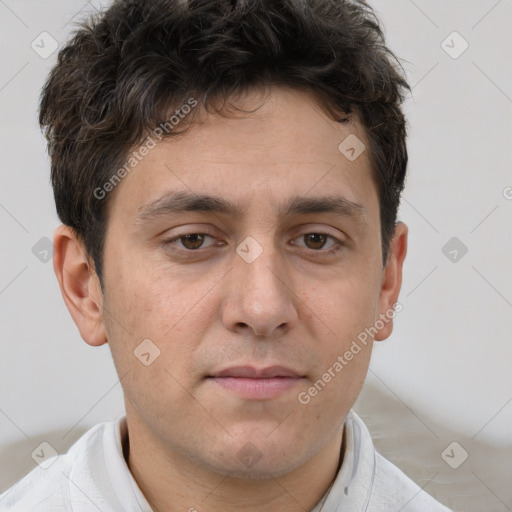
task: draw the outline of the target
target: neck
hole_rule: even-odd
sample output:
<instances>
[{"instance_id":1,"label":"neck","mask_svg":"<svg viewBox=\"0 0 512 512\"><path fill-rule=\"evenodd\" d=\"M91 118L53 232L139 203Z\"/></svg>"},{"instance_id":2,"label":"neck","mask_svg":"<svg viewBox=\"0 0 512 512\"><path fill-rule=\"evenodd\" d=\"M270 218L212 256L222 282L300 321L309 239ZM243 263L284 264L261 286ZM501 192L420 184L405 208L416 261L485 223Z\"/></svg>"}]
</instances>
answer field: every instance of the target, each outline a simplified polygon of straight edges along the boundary
<instances>
[{"instance_id":1,"label":"neck","mask_svg":"<svg viewBox=\"0 0 512 512\"><path fill-rule=\"evenodd\" d=\"M142 437L136 425L130 425L129 449L124 450L124 455L133 476L154 512L172 512L177 511L200 512L238 512L242 510L249 512L280 512L284 510L291 512L303 512L312 510L330 488L341 465L341 449L343 434L342 430L316 455L302 466L279 478L260 479L256 480L237 478L209 471L202 466L174 452L169 454L169 447L161 447L153 437ZM134 442L142 438L143 442Z\"/></svg>"}]
</instances>

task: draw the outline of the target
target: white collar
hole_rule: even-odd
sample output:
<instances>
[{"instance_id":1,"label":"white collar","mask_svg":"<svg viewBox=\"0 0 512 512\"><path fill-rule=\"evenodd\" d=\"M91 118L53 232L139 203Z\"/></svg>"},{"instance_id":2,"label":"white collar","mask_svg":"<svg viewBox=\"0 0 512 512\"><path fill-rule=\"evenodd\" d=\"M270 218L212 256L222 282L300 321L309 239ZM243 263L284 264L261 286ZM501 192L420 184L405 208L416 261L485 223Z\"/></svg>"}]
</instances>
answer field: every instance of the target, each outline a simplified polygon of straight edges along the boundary
<instances>
[{"instance_id":1,"label":"white collar","mask_svg":"<svg viewBox=\"0 0 512 512\"><path fill-rule=\"evenodd\" d=\"M369 433L363 422L352 410L346 418L344 426L343 462L332 486L311 512L363 512L367 509L370 498L376 471L375 450Z\"/></svg>"}]
</instances>

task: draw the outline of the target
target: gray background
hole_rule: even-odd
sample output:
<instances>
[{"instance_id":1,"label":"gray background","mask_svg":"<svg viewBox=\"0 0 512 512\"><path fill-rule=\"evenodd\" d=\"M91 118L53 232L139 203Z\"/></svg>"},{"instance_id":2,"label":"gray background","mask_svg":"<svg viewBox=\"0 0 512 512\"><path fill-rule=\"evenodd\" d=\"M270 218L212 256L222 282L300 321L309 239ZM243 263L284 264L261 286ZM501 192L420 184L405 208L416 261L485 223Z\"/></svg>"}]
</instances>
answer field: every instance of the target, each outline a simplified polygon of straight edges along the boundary
<instances>
[{"instance_id":1,"label":"gray background","mask_svg":"<svg viewBox=\"0 0 512 512\"><path fill-rule=\"evenodd\" d=\"M410 168L400 216L410 227L410 242L401 297L403 311L398 314L392 338L376 346L367 382L356 408L369 426L378 449L436 497L457 510L496 512L512 510L512 345L510 341L512 318L512 174L511 170L512 52L512 0L388 0L372 2L384 23L391 48L401 57L414 92L405 105L410 124ZM99 5L81 0L31 1L0 0L0 37L3 50L0 72L1 148L0 224L2 233L0 279L0 492L36 465L30 453L44 440L61 453L91 425L123 415L122 393L107 346L92 348L83 342L62 301L46 246L58 224L49 183L49 164L35 115L40 87L57 54L44 59L30 46L45 30L61 45L76 21ZM453 441L458 443L448 458L454 466L466 451L469 458L455 470L440 455Z\"/></svg>"}]
</instances>

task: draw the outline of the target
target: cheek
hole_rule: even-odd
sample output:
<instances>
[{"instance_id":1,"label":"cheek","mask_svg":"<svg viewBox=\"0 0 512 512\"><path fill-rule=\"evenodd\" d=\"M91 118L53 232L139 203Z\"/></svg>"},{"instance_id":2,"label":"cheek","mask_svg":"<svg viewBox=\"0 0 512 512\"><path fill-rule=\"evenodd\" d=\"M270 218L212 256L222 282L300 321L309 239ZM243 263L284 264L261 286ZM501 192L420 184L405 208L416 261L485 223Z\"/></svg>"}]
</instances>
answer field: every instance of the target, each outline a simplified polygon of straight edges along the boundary
<instances>
[{"instance_id":1,"label":"cheek","mask_svg":"<svg viewBox=\"0 0 512 512\"><path fill-rule=\"evenodd\" d=\"M116 312L122 324L131 332L139 336L150 337L158 332L159 336L171 329L178 320L186 315L188 299L187 294L190 290L186 285L180 286L179 280L172 280L161 275L156 279L148 264L137 261L132 264L125 260L123 264L112 270L111 275L109 300L112 311Z\"/></svg>"},{"instance_id":2,"label":"cheek","mask_svg":"<svg viewBox=\"0 0 512 512\"><path fill-rule=\"evenodd\" d=\"M304 296L302 301L306 308L305 315L309 320L323 323L330 335L342 342L358 334L373 322L379 307L379 291L378 280L367 275L354 274L338 280L327 287L320 288L316 286L310 288L311 292Z\"/></svg>"},{"instance_id":3,"label":"cheek","mask_svg":"<svg viewBox=\"0 0 512 512\"><path fill-rule=\"evenodd\" d=\"M348 341L339 339L331 345L323 355L322 362L311 374L308 386L299 397L299 402L307 407L313 406L312 414L322 421L329 417L335 423L343 420L344 416L353 405L359 394L365 379L369 366L372 344L371 342L362 343L358 340L349 336Z\"/></svg>"},{"instance_id":4,"label":"cheek","mask_svg":"<svg viewBox=\"0 0 512 512\"><path fill-rule=\"evenodd\" d=\"M203 349L201 343L215 319L217 306L212 295L205 295L205 290L182 281L139 279L123 277L106 307L116 318L108 322L107 333L119 374L130 370L149 385L163 384L160 389L169 389L170 374L186 387L195 377L194 364L197 360L197 352ZM136 358L136 354L142 350L138 348L144 340L150 340L156 347L149 344L149 352L154 351L157 355L155 361L147 368Z\"/></svg>"},{"instance_id":5,"label":"cheek","mask_svg":"<svg viewBox=\"0 0 512 512\"><path fill-rule=\"evenodd\" d=\"M319 356L312 373L314 382L318 382L316 389L322 391L323 399L332 399L338 403L357 395L367 373L373 341L368 330L373 324L378 306L378 288L366 278L353 276L354 278L339 282L318 294L314 288L305 301L312 309L307 313L309 322L318 327L312 337L317 341L312 349Z\"/></svg>"}]
</instances>

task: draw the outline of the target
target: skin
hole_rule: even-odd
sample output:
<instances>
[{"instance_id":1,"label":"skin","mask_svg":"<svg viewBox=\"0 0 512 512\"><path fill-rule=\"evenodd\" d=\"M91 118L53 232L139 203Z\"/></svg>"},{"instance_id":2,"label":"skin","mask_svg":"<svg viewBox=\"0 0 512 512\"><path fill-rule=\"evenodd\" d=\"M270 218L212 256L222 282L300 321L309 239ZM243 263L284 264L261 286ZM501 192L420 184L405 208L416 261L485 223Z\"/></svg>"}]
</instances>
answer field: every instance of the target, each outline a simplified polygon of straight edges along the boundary
<instances>
[{"instance_id":1,"label":"skin","mask_svg":"<svg viewBox=\"0 0 512 512\"><path fill-rule=\"evenodd\" d=\"M355 116L347 125L333 121L309 93L273 85L267 97L254 90L238 97L236 105L256 112L225 117L203 113L186 134L160 142L111 193L104 259L104 296L85 250L70 227L60 226L55 233L54 267L64 299L84 341L96 347L108 341L124 392L130 447L128 465L154 511L283 511L310 511L325 493L336 474L345 419L359 393L367 372L373 339L307 404L299 403L298 394L308 390L349 347L357 335L372 325L398 301L407 246L407 226L398 222L384 268L382 264L378 193L372 177L367 150L351 162L337 148L349 134L354 134L369 147L367 139ZM276 364L292 368L304 376L275 398L261 400L242 398L206 376L227 367L245 365L261 368ZM170 190L215 195L237 204L244 211L239 217L217 212L187 211L136 221L142 208ZM294 197L341 196L362 206L358 217L329 212L286 215L277 208ZM143 339L151 339L161 354L147 367L133 353ZM235 250L250 235L264 252L248 264ZM325 253L337 243L331 238L309 241L307 233L325 233L345 243L336 254ZM165 240L193 233L207 233L202 245L181 238L165 244ZM237 455L245 447L261 457L250 466ZM386 339L393 329L391 320L374 336L377 341Z\"/></svg>"}]
</instances>

